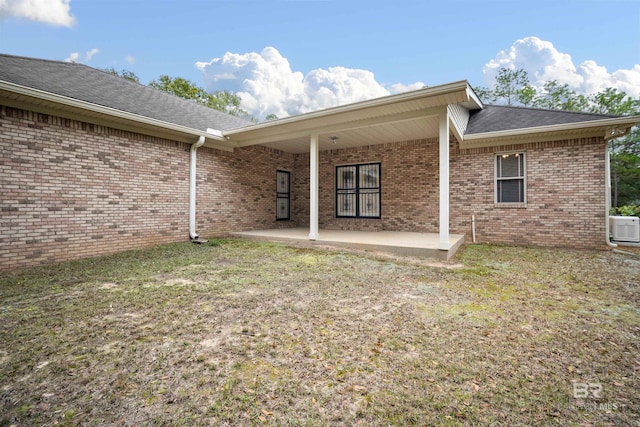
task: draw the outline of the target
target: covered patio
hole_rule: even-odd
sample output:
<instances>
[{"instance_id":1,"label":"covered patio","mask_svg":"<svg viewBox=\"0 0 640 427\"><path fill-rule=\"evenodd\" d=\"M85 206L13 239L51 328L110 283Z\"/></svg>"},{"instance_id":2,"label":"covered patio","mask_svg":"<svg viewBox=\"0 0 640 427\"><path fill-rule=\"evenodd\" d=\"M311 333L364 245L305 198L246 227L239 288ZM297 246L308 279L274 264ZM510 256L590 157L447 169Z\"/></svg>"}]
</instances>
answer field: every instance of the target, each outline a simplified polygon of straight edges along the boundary
<instances>
[{"instance_id":1,"label":"covered patio","mask_svg":"<svg viewBox=\"0 0 640 427\"><path fill-rule=\"evenodd\" d=\"M358 231L321 229L316 240L309 240L309 228L295 228L246 231L233 233L232 236L252 239L285 242L304 242L316 245L353 248L391 253L396 255L426 257L446 260L451 258L464 241L464 235L449 234L448 245L446 249L440 249L440 236L436 233L402 232L392 231Z\"/></svg>"},{"instance_id":2,"label":"covered patio","mask_svg":"<svg viewBox=\"0 0 640 427\"><path fill-rule=\"evenodd\" d=\"M309 153L305 169L308 204L305 208L302 223L298 222L298 227L305 223L309 228L282 228L232 233L237 236L275 240L296 241L388 251L400 254L449 259L463 241L465 236L450 234L449 200L450 196L450 134L461 140L471 111L483 106L466 81L453 83L319 111L259 124L225 132L226 137L234 142L236 147L259 145L296 155ZM411 228L426 231L428 218L412 227L405 226L395 232L393 223L387 226L381 222L377 230L358 230L358 226L339 224L344 215L336 208L337 200L331 201L328 191L335 191L337 178L324 173L321 183L320 158L324 154L324 165L336 166L347 164L339 159L339 152L358 147L374 146L402 141L418 141L430 139L437 141L433 151L436 159L436 173L430 180L433 186L411 195L414 200L425 200L435 192L436 200L430 199L430 205L437 204L435 212L437 233L431 232L412 232ZM390 207L390 193L380 190L380 173L379 168L373 178L378 185L376 197L382 197L382 205L369 217L381 219ZM390 179L400 183L405 177L398 172ZM382 161L379 155L366 161ZM328 218L327 209L333 210L333 218ZM419 160L407 158L408 163ZM390 192L388 182L384 188ZM324 190L324 198L318 196Z\"/></svg>"}]
</instances>

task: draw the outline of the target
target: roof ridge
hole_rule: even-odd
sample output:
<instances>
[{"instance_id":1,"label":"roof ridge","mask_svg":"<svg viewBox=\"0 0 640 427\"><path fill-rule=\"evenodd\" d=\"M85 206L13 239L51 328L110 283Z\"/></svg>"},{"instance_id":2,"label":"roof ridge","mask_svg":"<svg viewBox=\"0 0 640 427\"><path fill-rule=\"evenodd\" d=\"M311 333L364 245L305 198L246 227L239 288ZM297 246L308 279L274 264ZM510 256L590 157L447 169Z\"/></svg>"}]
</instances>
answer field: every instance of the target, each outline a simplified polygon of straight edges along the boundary
<instances>
[{"instance_id":1,"label":"roof ridge","mask_svg":"<svg viewBox=\"0 0 640 427\"><path fill-rule=\"evenodd\" d=\"M584 115L596 116L601 117L608 117L613 118L622 117L624 116L617 115L597 113L576 111L569 110L553 109L532 107L509 105L489 104L485 104L485 107L510 108L514 109L527 110L539 111L544 112L559 112L571 114Z\"/></svg>"},{"instance_id":2,"label":"roof ridge","mask_svg":"<svg viewBox=\"0 0 640 427\"><path fill-rule=\"evenodd\" d=\"M31 57L16 55L12 55L8 54L0 53L0 57L14 58L24 60L33 61L56 64L63 66L75 67L83 67L89 69L93 71L100 72L112 77L116 77L128 82L153 89L157 89L139 82L140 81L134 81L112 73L106 69L97 68L83 63L71 61L40 58Z\"/></svg>"},{"instance_id":3,"label":"roof ridge","mask_svg":"<svg viewBox=\"0 0 640 427\"><path fill-rule=\"evenodd\" d=\"M78 65L86 67L93 68L85 64L80 63L71 61L60 60L52 59L41 58L31 57L19 55L13 55L4 53L0 53L0 56L10 58L23 59L33 61L56 63L63 65Z\"/></svg>"},{"instance_id":4,"label":"roof ridge","mask_svg":"<svg viewBox=\"0 0 640 427\"><path fill-rule=\"evenodd\" d=\"M29 60L38 60L46 62L55 63L64 66L68 66L72 67L74 66L83 67L91 70L96 72L100 72L112 78L117 78L122 79L117 82L125 81L129 84L134 84L156 90L158 89L134 80L129 79L117 74L112 73L109 69L98 68L90 65L78 62L61 60L40 59L36 58L24 57L20 57ZM112 67L113 71L116 69Z\"/></svg>"}]
</instances>

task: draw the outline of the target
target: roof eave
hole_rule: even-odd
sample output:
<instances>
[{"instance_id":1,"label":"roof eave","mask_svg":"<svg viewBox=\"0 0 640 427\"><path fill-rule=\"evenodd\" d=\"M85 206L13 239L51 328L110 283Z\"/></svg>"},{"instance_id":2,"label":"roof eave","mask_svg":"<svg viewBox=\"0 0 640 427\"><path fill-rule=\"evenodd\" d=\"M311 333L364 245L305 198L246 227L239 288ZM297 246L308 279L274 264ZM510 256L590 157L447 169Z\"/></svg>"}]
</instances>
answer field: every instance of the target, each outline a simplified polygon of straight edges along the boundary
<instances>
[{"instance_id":1,"label":"roof eave","mask_svg":"<svg viewBox=\"0 0 640 427\"><path fill-rule=\"evenodd\" d=\"M484 105L480 98L478 96L470 85L468 85L467 90L467 95L469 99L469 102L464 106L470 110L474 110L483 109Z\"/></svg>"},{"instance_id":2,"label":"roof eave","mask_svg":"<svg viewBox=\"0 0 640 427\"><path fill-rule=\"evenodd\" d=\"M466 80L446 84L424 88L413 91L405 92L357 102L292 116L280 119L254 124L239 128L223 131L224 136L232 137L235 135L257 130L283 126L290 124L324 118L366 109L410 101L429 96L437 96L459 91L465 90L470 101L481 104L473 92L467 91L470 87Z\"/></svg>"},{"instance_id":3,"label":"roof eave","mask_svg":"<svg viewBox=\"0 0 640 427\"><path fill-rule=\"evenodd\" d=\"M233 147L222 134L208 132L201 130L179 125L113 108L100 105L69 97L0 80L0 90L10 92L27 97L45 101L95 113L118 118L127 121L160 128L179 133L187 136L205 136L207 140L204 146L217 146L214 148L228 149L232 150Z\"/></svg>"},{"instance_id":4,"label":"roof eave","mask_svg":"<svg viewBox=\"0 0 640 427\"><path fill-rule=\"evenodd\" d=\"M463 141L460 141L460 148L470 148L505 145L523 142L564 139L568 137L588 137L597 136L606 139L622 136L628 132L630 128L640 123L640 116L627 116L621 117L562 124L517 129L513 129L464 135Z\"/></svg>"}]
</instances>

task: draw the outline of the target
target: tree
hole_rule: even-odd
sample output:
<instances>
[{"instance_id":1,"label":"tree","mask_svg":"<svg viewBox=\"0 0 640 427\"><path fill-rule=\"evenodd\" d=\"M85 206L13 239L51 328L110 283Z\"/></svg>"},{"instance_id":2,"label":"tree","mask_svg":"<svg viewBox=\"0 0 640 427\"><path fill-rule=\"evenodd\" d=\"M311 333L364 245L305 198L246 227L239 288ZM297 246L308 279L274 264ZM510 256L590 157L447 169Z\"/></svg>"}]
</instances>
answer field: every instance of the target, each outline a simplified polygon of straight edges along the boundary
<instances>
[{"instance_id":1,"label":"tree","mask_svg":"<svg viewBox=\"0 0 640 427\"><path fill-rule=\"evenodd\" d=\"M194 83L186 79L179 77L172 78L167 75L161 75L158 80L154 80L149 83L149 86L154 88L185 99L191 100L199 104L236 116L243 117L247 117L249 114L240 107L241 99L239 96L227 90L218 91L211 93L200 87Z\"/></svg>"},{"instance_id":2,"label":"tree","mask_svg":"<svg viewBox=\"0 0 640 427\"><path fill-rule=\"evenodd\" d=\"M617 207L627 205L640 205L640 127L636 126L632 128L629 134L623 137L614 139L610 142L610 150L612 193L612 206ZM608 88L588 97L588 107L586 111L598 114L607 114L619 116L640 114L640 100L629 97L625 92L621 92L614 88Z\"/></svg>"},{"instance_id":3,"label":"tree","mask_svg":"<svg viewBox=\"0 0 640 427\"><path fill-rule=\"evenodd\" d=\"M609 144L610 152L610 167L611 173L612 195L611 206L618 208L622 206L627 206L631 205L640 206L640 126L634 126L626 136L619 138L612 139ZM610 111L617 111L621 115L640 114L640 109L629 106L629 110L621 109L621 105L625 104L624 98L620 98L621 102L614 103Z\"/></svg>"},{"instance_id":4,"label":"tree","mask_svg":"<svg viewBox=\"0 0 640 427\"><path fill-rule=\"evenodd\" d=\"M492 89L482 86L478 86L473 88L478 97L484 102L495 102L496 100Z\"/></svg>"},{"instance_id":5,"label":"tree","mask_svg":"<svg viewBox=\"0 0 640 427\"><path fill-rule=\"evenodd\" d=\"M104 70L104 71L109 73L120 77L137 83L140 83L139 78L134 72L127 70L124 69L119 72L112 67L111 68L105 69Z\"/></svg>"},{"instance_id":6,"label":"tree","mask_svg":"<svg viewBox=\"0 0 640 427\"><path fill-rule=\"evenodd\" d=\"M636 114L640 114L640 99L633 99L627 96L626 92L618 92L618 90L614 88L607 88L602 91L590 97L590 111L594 113L601 114L623 115Z\"/></svg>"},{"instance_id":7,"label":"tree","mask_svg":"<svg viewBox=\"0 0 640 427\"><path fill-rule=\"evenodd\" d=\"M491 102L506 102L507 105L516 105L520 104L526 107L533 103L537 95L537 91L530 83L528 77L528 73L523 69L515 70L500 68L493 88L481 87L474 88L477 95L483 100Z\"/></svg>"},{"instance_id":8,"label":"tree","mask_svg":"<svg viewBox=\"0 0 640 427\"><path fill-rule=\"evenodd\" d=\"M522 106L527 107L533 104L537 95L537 91L534 87L527 83L527 84L522 87L519 92L519 101L524 105Z\"/></svg>"},{"instance_id":9,"label":"tree","mask_svg":"<svg viewBox=\"0 0 640 427\"><path fill-rule=\"evenodd\" d=\"M638 188L640 181L640 156L622 151L616 152L615 144L611 154L612 195L612 206L617 207L628 205L640 205L640 189Z\"/></svg>"},{"instance_id":10,"label":"tree","mask_svg":"<svg viewBox=\"0 0 640 427\"><path fill-rule=\"evenodd\" d=\"M496 99L504 99L508 105L512 105L520 101L523 89L527 89L531 88L529 81L527 72L523 69L513 70L501 68L498 73L495 86L493 90L493 94Z\"/></svg>"},{"instance_id":11,"label":"tree","mask_svg":"<svg viewBox=\"0 0 640 427\"><path fill-rule=\"evenodd\" d=\"M279 119L279 118L276 114L272 113L268 115L265 118L266 121L270 121Z\"/></svg>"},{"instance_id":12,"label":"tree","mask_svg":"<svg viewBox=\"0 0 640 427\"><path fill-rule=\"evenodd\" d=\"M561 85L558 81L553 80L545 83L543 87L543 94L536 97L533 101L533 105L538 108L572 111L588 111L589 103L588 99L583 95L578 94L569 88L568 84Z\"/></svg>"}]
</instances>

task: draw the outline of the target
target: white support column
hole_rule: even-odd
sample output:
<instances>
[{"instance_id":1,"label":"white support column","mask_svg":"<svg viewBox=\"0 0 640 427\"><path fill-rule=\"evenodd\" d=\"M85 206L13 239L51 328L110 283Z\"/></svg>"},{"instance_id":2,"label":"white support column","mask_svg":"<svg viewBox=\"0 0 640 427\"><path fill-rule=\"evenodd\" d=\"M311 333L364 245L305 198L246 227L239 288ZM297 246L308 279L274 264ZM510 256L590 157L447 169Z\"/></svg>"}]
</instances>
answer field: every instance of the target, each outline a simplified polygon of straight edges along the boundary
<instances>
[{"instance_id":1,"label":"white support column","mask_svg":"<svg viewBox=\"0 0 640 427\"><path fill-rule=\"evenodd\" d=\"M319 236L318 231L319 205L319 199L318 195L319 191L319 143L318 134L313 134L310 139L310 215L309 236L309 240L317 240Z\"/></svg>"},{"instance_id":2,"label":"white support column","mask_svg":"<svg viewBox=\"0 0 640 427\"><path fill-rule=\"evenodd\" d=\"M449 114L447 109L444 113L439 116L439 250L449 250Z\"/></svg>"}]
</instances>

